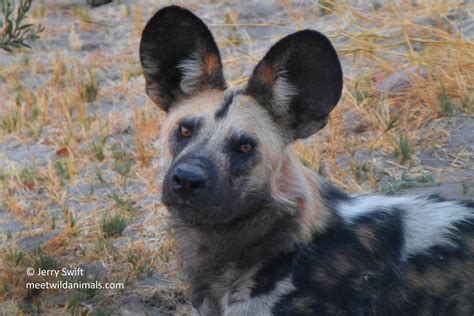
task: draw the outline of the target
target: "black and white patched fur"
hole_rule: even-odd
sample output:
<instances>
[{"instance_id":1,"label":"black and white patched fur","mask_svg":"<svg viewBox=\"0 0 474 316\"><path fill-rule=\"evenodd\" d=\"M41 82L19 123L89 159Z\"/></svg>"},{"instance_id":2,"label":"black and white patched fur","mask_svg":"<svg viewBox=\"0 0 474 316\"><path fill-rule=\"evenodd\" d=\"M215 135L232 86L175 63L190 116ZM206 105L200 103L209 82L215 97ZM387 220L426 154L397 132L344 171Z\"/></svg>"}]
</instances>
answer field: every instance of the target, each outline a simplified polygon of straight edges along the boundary
<instances>
[{"instance_id":1,"label":"black and white patched fur","mask_svg":"<svg viewBox=\"0 0 474 316\"><path fill-rule=\"evenodd\" d=\"M228 89L223 73L223 65L218 48L208 28L199 18L184 8L172 6L159 10L150 20L143 31L140 47L140 57L146 81L147 94L166 114L162 127L162 165L165 172L161 199L170 212L182 271L189 283L194 315L474 315L474 206L472 202L450 201L437 196L350 195L342 192L301 164L293 149L292 142L312 135L325 126L329 113L339 101L342 91L342 71L336 52L326 36L312 30L303 30L287 36L276 43L256 66L247 83L241 87Z\"/></svg>"}]
</instances>

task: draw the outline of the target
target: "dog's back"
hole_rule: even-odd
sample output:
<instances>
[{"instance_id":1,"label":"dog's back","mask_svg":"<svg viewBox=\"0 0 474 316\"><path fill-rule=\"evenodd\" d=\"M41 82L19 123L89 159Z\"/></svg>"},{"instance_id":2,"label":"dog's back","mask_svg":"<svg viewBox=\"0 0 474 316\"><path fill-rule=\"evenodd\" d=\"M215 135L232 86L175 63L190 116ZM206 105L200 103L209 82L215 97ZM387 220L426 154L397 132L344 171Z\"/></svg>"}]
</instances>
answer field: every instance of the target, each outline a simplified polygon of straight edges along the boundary
<instances>
[{"instance_id":1,"label":"dog's back","mask_svg":"<svg viewBox=\"0 0 474 316\"><path fill-rule=\"evenodd\" d=\"M326 186L324 200L339 215L337 223L321 236L316 235L308 246L295 252L288 262L280 265L287 273L268 275L275 283L279 277L291 279L294 290L280 299L273 310L276 314L299 315L419 315L472 315L474 309L474 203L446 201L436 196L426 197L394 197L382 195L370 195L348 196ZM274 265L270 271L276 271Z\"/></svg>"}]
</instances>

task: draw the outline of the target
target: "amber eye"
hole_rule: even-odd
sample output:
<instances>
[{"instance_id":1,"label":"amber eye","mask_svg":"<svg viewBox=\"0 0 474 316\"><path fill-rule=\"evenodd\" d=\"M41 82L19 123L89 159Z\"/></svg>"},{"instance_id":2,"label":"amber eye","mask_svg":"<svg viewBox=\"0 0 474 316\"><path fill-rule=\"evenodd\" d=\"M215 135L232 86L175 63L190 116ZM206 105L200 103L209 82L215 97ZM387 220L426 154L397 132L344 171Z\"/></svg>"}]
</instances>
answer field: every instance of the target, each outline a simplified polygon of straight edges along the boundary
<instances>
[{"instance_id":1,"label":"amber eye","mask_svg":"<svg viewBox=\"0 0 474 316\"><path fill-rule=\"evenodd\" d=\"M180 131L180 135L184 138L189 138L192 134L191 129L186 127L182 125L179 127Z\"/></svg>"},{"instance_id":2,"label":"amber eye","mask_svg":"<svg viewBox=\"0 0 474 316\"><path fill-rule=\"evenodd\" d=\"M246 153L250 152L253 148L252 144L248 143L244 143L239 146L239 149L241 153Z\"/></svg>"}]
</instances>

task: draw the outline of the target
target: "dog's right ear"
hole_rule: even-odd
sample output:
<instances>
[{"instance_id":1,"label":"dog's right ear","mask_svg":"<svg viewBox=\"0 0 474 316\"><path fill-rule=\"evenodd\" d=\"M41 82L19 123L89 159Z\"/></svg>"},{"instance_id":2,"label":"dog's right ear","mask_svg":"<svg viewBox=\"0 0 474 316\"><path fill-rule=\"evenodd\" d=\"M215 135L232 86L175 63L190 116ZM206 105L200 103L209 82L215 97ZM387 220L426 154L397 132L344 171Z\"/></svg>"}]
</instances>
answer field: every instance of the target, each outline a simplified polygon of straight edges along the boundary
<instances>
[{"instance_id":1,"label":"dog's right ear","mask_svg":"<svg viewBox=\"0 0 474 316\"><path fill-rule=\"evenodd\" d=\"M226 85L222 69L222 64L219 51L211 33L203 21L188 10L177 6L169 6L158 11L148 22L142 34L140 45L140 60L146 80L146 90L148 95L162 110L167 111L180 98L191 96L205 89L225 89Z\"/></svg>"}]
</instances>

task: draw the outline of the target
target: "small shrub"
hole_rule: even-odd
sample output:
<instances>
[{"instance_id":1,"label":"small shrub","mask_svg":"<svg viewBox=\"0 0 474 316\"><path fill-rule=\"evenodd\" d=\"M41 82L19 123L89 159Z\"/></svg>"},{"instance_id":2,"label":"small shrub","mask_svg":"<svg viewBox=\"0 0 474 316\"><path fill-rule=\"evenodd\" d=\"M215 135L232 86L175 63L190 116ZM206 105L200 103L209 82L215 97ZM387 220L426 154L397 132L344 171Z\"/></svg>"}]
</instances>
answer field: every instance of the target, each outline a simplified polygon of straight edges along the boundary
<instances>
[{"instance_id":1,"label":"small shrub","mask_svg":"<svg viewBox=\"0 0 474 316\"><path fill-rule=\"evenodd\" d=\"M353 176L355 179L357 183L361 183L366 180L367 180L369 172L370 173L371 172L370 167L367 163L364 162L360 163L352 159L349 162L349 167L351 171Z\"/></svg>"},{"instance_id":2,"label":"small shrub","mask_svg":"<svg viewBox=\"0 0 474 316\"><path fill-rule=\"evenodd\" d=\"M113 170L117 172L123 179L123 185L125 188L127 181L132 165L133 161L131 155L125 151L122 145L114 144L112 147L112 156L114 160L113 165Z\"/></svg>"},{"instance_id":3,"label":"small shrub","mask_svg":"<svg viewBox=\"0 0 474 316\"><path fill-rule=\"evenodd\" d=\"M27 14L31 7L32 0L19 0L18 3L16 16L13 18L14 9L12 6L13 1L9 0L0 0L2 17L0 19L0 48L11 53L16 48L24 47L31 48L26 42L37 40L39 38L38 34L44 31L44 27L40 24L36 26L32 24L24 24L24 19L27 19Z\"/></svg>"},{"instance_id":4,"label":"small shrub","mask_svg":"<svg viewBox=\"0 0 474 316\"><path fill-rule=\"evenodd\" d=\"M158 256L162 262L166 263L170 262L174 254L175 248L175 240L173 239L168 239L163 242L163 243L158 250Z\"/></svg>"},{"instance_id":5,"label":"small shrub","mask_svg":"<svg viewBox=\"0 0 474 316\"><path fill-rule=\"evenodd\" d=\"M319 0L318 2L321 12L322 15L327 15L333 12L335 5L335 1L333 0Z\"/></svg>"},{"instance_id":6,"label":"small shrub","mask_svg":"<svg viewBox=\"0 0 474 316\"><path fill-rule=\"evenodd\" d=\"M388 193L395 193L408 188L420 186L424 186L434 184L434 180L432 176L428 174L424 174L420 176L413 177L406 173L403 173L400 179L391 178L388 183L386 187L381 190Z\"/></svg>"},{"instance_id":7,"label":"small shrub","mask_svg":"<svg viewBox=\"0 0 474 316\"><path fill-rule=\"evenodd\" d=\"M454 105L451 100L447 93L447 92L443 84L441 84L440 89L439 95L438 96L440 107L441 112L445 115L447 116L451 115L454 109Z\"/></svg>"},{"instance_id":8,"label":"small shrub","mask_svg":"<svg viewBox=\"0 0 474 316\"><path fill-rule=\"evenodd\" d=\"M133 210L135 202L130 199L125 197L121 197L117 192L113 192L110 197L111 197L114 202L115 202L116 206L125 211L129 212Z\"/></svg>"},{"instance_id":9,"label":"small shrub","mask_svg":"<svg viewBox=\"0 0 474 316\"><path fill-rule=\"evenodd\" d=\"M18 130L19 126L20 119L18 114L17 111L13 111L12 113L4 115L1 120L1 126L3 130L10 134Z\"/></svg>"},{"instance_id":10,"label":"small shrub","mask_svg":"<svg viewBox=\"0 0 474 316\"><path fill-rule=\"evenodd\" d=\"M101 228L103 233L106 238L120 236L125 229L128 223L128 221L122 216L118 214L113 216L105 215L102 219L101 224Z\"/></svg>"},{"instance_id":11,"label":"small shrub","mask_svg":"<svg viewBox=\"0 0 474 316\"><path fill-rule=\"evenodd\" d=\"M67 180L71 178L70 177L68 169L66 165L63 161L59 160L54 163L54 166L56 174L60 180L61 185L64 186Z\"/></svg>"},{"instance_id":12,"label":"small shrub","mask_svg":"<svg viewBox=\"0 0 474 316\"><path fill-rule=\"evenodd\" d=\"M86 275L77 277L71 279L71 282L78 283L88 283L90 287L85 287L81 289L76 289L69 293L68 292L67 299L66 309L73 315L79 314L82 303L86 302L94 298L98 293L99 289L95 287L95 283L100 281L97 276L91 277L87 277Z\"/></svg>"},{"instance_id":13,"label":"small shrub","mask_svg":"<svg viewBox=\"0 0 474 316\"><path fill-rule=\"evenodd\" d=\"M92 148L91 148L95 158L99 161L102 162L105 158L105 154L103 141L98 143L94 142L92 145Z\"/></svg>"},{"instance_id":14,"label":"small shrub","mask_svg":"<svg viewBox=\"0 0 474 316\"><path fill-rule=\"evenodd\" d=\"M32 190L35 188L36 178L36 168L33 166L28 166L30 167L25 167L21 170L19 175L19 179L23 186L27 189Z\"/></svg>"},{"instance_id":15,"label":"small shrub","mask_svg":"<svg viewBox=\"0 0 474 316\"><path fill-rule=\"evenodd\" d=\"M395 150L395 155L399 160L400 164L404 164L409 160L411 159L412 152L412 148L410 143L407 137L405 136L400 135L397 142Z\"/></svg>"},{"instance_id":16,"label":"small shrub","mask_svg":"<svg viewBox=\"0 0 474 316\"><path fill-rule=\"evenodd\" d=\"M87 79L81 83L78 87L78 91L81 101L90 102L92 102L96 100L98 93L99 87L98 82L94 73L95 72L89 71L87 77Z\"/></svg>"},{"instance_id":17,"label":"small shrub","mask_svg":"<svg viewBox=\"0 0 474 316\"><path fill-rule=\"evenodd\" d=\"M98 181L102 184L106 183L106 182L103 176L102 171L98 168L95 169L95 174Z\"/></svg>"},{"instance_id":18,"label":"small shrub","mask_svg":"<svg viewBox=\"0 0 474 316\"><path fill-rule=\"evenodd\" d=\"M154 266L154 262L148 258L144 257L143 254L138 253L138 251L136 251L129 254L128 254L127 258L128 262L132 265L133 270L137 279L142 279L146 277L151 277L153 274L155 270Z\"/></svg>"},{"instance_id":19,"label":"small shrub","mask_svg":"<svg viewBox=\"0 0 474 316\"><path fill-rule=\"evenodd\" d=\"M11 247L7 249L6 256L6 261L11 263L16 267L20 265L24 260L25 256L24 252L19 249Z\"/></svg>"},{"instance_id":20,"label":"small shrub","mask_svg":"<svg viewBox=\"0 0 474 316\"><path fill-rule=\"evenodd\" d=\"M53 256L45 252L42 248L38 248L30 255L32 264L35 269L42 268L40 269L47 270L55 270L60 268L60 264L57 259Z\"/></svg>"}]
</instances>

